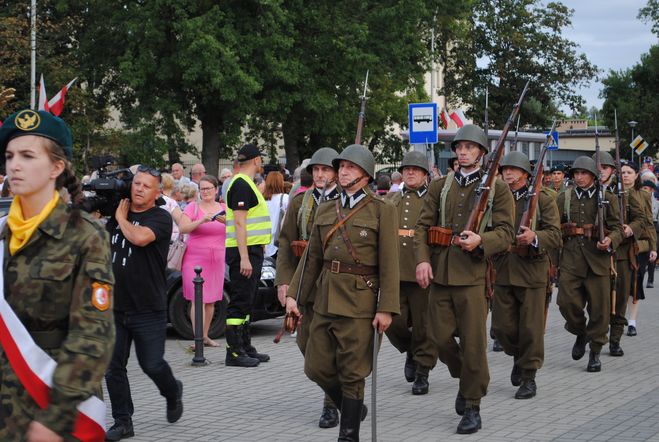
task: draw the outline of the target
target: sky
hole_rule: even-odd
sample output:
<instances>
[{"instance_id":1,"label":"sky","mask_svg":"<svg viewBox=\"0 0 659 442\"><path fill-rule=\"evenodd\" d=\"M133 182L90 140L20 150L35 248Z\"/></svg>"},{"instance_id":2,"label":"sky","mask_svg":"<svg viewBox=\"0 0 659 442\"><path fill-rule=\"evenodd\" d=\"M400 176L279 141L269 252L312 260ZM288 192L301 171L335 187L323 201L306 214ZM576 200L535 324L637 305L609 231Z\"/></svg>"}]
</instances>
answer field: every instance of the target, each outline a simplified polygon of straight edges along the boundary
<instances>
[{"instance_id":1,"label":"sky","mask_svg":"<svg viewBox=\"0 0 659 442\"><path fill-rule=\"evenodd\" d=\"M581 52L586 54L590 61L601 70L599 77L604 79L610 70L617 70L630 68L639 62L642 54L648 52L650 46L658 43L657 38L651 31L651 26L637 19L638 11L647 4L647 0L562 0L563 4L574 10L572 17L572 27L564 29L564 36L578 44ZM598 95L603 86L600 81L593 81L590 86L579 91L586 101L588 108L592 106L601 107L603 101Z\"/></svg>"}]
</instances>

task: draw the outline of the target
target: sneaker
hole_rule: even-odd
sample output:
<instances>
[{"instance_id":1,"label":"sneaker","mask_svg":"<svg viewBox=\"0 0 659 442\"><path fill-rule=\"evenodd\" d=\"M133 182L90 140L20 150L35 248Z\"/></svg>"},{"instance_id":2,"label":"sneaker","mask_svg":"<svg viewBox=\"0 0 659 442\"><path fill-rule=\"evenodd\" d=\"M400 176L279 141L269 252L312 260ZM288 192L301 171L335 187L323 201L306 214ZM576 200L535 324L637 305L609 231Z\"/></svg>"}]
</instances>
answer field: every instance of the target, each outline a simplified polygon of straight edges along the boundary
<instances>
[{"instance_id":1,"label":"sneaker","mask_svg":"<svg viewBox=\"0 0 659 442\"><path fill-rule=\"evenodd\" d=\"M134 431L132 422L117 422L106 432L105 439L107 441L114 442L118 441L122 439L129 438L134 436Z\"/></svg>"},{"instance_id":2,"label":"sneaker","mask_svg":"<svg viewBox=\"0 0 659 442\"><path fill-rule=\"evenodd\" d=\"M181 380L176 380L177 390L175 399L167 399L167 421L170 423L174 423L179 420L183 413L182 392L183 388Z\"/></svg>"},{"instance_id":3,"label":"sneaker","mask_svg":"<svg viewBox=\"0 0 659 442\"><path fill-rule=\"evenodd\" d=\"M635 336L637 335L637 331L635 326L631 325L627 327L629 328L628 329L627 334L629 336Z\"/></svg>"}]
</instances>

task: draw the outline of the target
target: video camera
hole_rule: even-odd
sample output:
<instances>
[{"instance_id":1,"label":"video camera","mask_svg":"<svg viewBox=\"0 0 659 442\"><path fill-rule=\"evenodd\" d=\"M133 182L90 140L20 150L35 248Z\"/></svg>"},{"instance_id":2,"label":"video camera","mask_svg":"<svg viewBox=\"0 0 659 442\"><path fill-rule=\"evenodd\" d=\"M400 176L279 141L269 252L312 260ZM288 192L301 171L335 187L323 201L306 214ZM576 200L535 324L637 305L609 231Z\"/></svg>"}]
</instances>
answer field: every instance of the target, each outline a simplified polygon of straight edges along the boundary
<instances>
[{"instance_id":1,"label":"video camera","mask_svg":"<svg viewBox=\"0 0 659 442\"><path fill-rule=\"evenodd\" d=\"M97 156L91 158L91 164L94 170L98 172L98 177L90 182L82 186L84 192L94 192L94 195L86 197L81 204L81 208L89 213L99 211L102 216L113 216L121 200L126 198L130 198L131 186L133 178L133 173L128 169L121 169L110 172L107 172L107 167L115 163L115 159L109 155Z\"/></svg>"}]
</instances>

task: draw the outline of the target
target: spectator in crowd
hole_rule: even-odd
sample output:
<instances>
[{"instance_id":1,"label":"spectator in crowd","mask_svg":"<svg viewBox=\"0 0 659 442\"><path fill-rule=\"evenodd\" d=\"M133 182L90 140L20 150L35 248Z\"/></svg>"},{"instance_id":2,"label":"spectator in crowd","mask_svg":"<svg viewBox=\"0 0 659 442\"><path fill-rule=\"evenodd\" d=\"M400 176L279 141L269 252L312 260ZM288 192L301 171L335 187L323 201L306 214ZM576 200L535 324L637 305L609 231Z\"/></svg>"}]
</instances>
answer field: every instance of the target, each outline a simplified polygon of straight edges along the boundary
<instances>
[{"instance_id":1,"label":"spectator in crowd","mask_svg":"<svg viewBox=\"0 0 659 442\"><path fill-rule=\"evenodd\" d=\"M180 186L180 191L182 200L179 204L182 210L186 210L185 209L187 205L192 202L197 201L197 187L192 183L187 183L189 184L184 184Z\"/></svg>"},{"instance_id":2,"label":"spectator in crowd","mask_svg":"<svg viewBox=\"0 0 659 442\"><path fill-rule=\"evenodd\" d=\"M313 184L313 177L311 173L307 171L305 166L305 168L301 170L300 174L300 178L299 185L295 191L295 194L302 193L306 192ZM295 186L292 187L295 189Z\"/></svg>"},{"instance_id":3,"label":"spectator in crowd","mask_svg":"<svg viewBox=\"0 0 659 442\"><path fill-rule=\"evenodd\" d=\"M232 179L232 177L240 171L240 166L238 160L234 159L233 164L233 170L230 177L229 177L223 181L221 188L221 197L222 201L226 203L226 193Z\"/></svg>"},{"instance_id":4,"label":"spectator in crowd","mask_svg":"<svg viewBox=\"0 0 659 442\"><path fill-rule=\"evenodd\" d=\"M447 174L452 171L453 172L457 172L459 168L459 165L458 158L454 156L449 159L448 163L449 165L447 170Z\"/></svg>"},{"instance_id":5,"label":"spectator in crowd","mask_svg":"<svg viewBox=\"0 0 659 442\"><path fill-rule=\"evenodd\" d=\"M182 215L179 224L180 231L189 235L182 265L183 295L186 300L191 301L191 307L190 314L193 330L195 325L194 308L194 287L193 280L195 276L194 268L198 266L202 267L202 275L204 279L203 294L203 341L205 346L218 347L220 345L209 337L209 329L214 313L215 303L222 300L223 293L225 266L225 250L226 228L225 224L224 205L214 200L218 189L218 182L216 178L206 174L200 181L200 201L189 204Z\"/></svg>"},{"instance_id":6,"label":"spectator in crowd","mask_svg":"<svg viewBox=\"0 0 659 442\"><path fill-rule=\"evenodd\" d=\"M267 205L272 225L272 238L270 243L266 245L265 256L271 257L276 256L277 248L275 245L279 231L280 225L283 219L283 215L288 207L289 198L285 191L283 175L279 172L270 172L266 178L263 195Z\"/></svg>"},{"instance_id":7,"label":"spectator in crowd","mask_svg":"<svg viewBox=\"0 0 659 442\"><path fill-rule=\"evenodd\" d=\"M220 185L222 185L226 180L231 178L233 175L232 171L231 170L227 168L223 168L220 173L219 180Z\"/></svg>"},{"instance_id":8,"label":"spectator in crowd","mask_svg":"<svg viewBox=\"0 0 659 442\"><path fill-rule=\"evenodd\" d=\"M199 188L199 184L200 180L206 173L205 166L201 163L197 163L192 166L191 171L191 181L197 186L197 190Z\"/></svg>"},{"instance_id":9,"label":"spectator in crowd","mask_svg":"<svg viewBox=\"0 0 659 442\"><path fill-rule=\"evenodd\" d=\"M175 181L173 175L165 173L161 175L161 187L162 197L165 201L165 205L162 207L169 212L172 217L173 222L171 240L173 242L179 237L179 230L178 225L182 212L177 201L171 197L173 191L175 186Z\"/></svg>"},{"instance_id":10,"label":"spectator in crowd","mask_svg":"<svg viewBox=\"0 0 659 442\"><path fill-rule=\"evenodd\" d=\"M289 181L285 181L284 184L285 193L288 195L290 195L291 189L292 191L293 183Z\"/></svg>"},{"instance_id":11,"label":"spectator in crowd","mask_svg":"<svg viewBox=\"0 0 659 442\"><path fill-rule=\"evenodd\" d=\"M107 228L111 238L112 266L116 282L114 294L114 314L116 333L116 342L106 377L106 381L115 423L106 433L106 441L116 441L134 434L132 419L134 410L126 368L132 343L135 342L135 351L140 366L156 385L161 395L166 398L167 421L173 423L179 420L183 411L182 394L183 384L174 377L171 368L164 358L167 323L166 274L166 264L172 228L172 219L168 212L155 204L160 194L161 175L157 170L146 166L139 166L131 184L131 198L120 201L114 217L108 221Z\"/></svg>"},{"instance_id":12,"label":"spectator in crowd","mask_svg":"<svg viewBox=\"0 0 659 442\"><path fill-rule=\"evenodd\" d=\"M382 174L384 175L380 175L377 179L377 183L376 187L378 196L379 195L385 195L388 193L391 186L391 180L389 176Z\"/></svg>"},{"instance_id":13,"label":"spectator in crowd","mask_svg":"<svg viewBox=\"0 0 659 442\"><path fill-rule=\"evenodd\" d=\"M186 184L191 182L189 178L183 174L185 173L183 166L179 163L174 163L171 167L171 174L173 177L176 183L181 184Z\"/></svg>"},{"instance_id":14,"label":"spectator in crowd","mask_svg":"<svg viewBox=\"0 0 659 442\"><path fill-rule=\"evenodd\" d=\"M262 174L258 173L254 176L254 180L253 180L256 185L258 190L263 194L265 189L265 181Z\"/></svg>"},{"instance_id":15,"label":"spectator in crowd","mask_svg":"<svg viewBox=\"0 0 659 442\"><path fill-rule=\"evenodd\" d=\"M402 180L402 175L399 171L394 171L391 176L391 185L389 191L390 192L395 192L399 191L401 186Z\"/></svg>"}]
</instances>

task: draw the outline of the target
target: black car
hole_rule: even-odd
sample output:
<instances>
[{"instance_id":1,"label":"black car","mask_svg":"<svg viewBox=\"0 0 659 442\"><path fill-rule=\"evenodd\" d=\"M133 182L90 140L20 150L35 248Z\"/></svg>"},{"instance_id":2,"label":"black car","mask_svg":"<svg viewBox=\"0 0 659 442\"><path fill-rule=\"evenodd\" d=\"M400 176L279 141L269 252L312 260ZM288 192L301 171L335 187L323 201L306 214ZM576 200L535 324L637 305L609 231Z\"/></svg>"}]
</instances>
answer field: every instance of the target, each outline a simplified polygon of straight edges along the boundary
<instances>
[{"instance_id":1,"label":"black car","mask_svg":"<svg viewBox=\"0 0 659 442\"><path fill-rule=\"evenodd\" d=\"M184 339L194 339L190 316L191 303L183 297L181 272L173 269L167 269L167 288L169 321L177 333ZM252 322L284 316L285 310L278 301L276 288L274 284L275 276L275 261L270 257L265 257L261 273L261 277L254 302L254 308L251 318ZM229 300L229 290L231 282L227 265L225 272L225 277L223 297L221 301L216 302L214 315L209 330L209 337L213 339L221 337L224 333L226 325L226 311Z\"/></svg>"}]
</instances>

